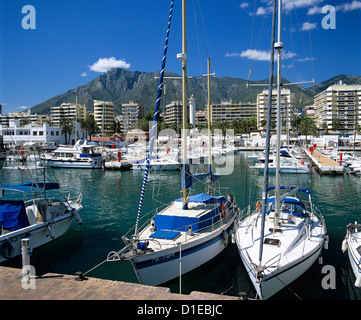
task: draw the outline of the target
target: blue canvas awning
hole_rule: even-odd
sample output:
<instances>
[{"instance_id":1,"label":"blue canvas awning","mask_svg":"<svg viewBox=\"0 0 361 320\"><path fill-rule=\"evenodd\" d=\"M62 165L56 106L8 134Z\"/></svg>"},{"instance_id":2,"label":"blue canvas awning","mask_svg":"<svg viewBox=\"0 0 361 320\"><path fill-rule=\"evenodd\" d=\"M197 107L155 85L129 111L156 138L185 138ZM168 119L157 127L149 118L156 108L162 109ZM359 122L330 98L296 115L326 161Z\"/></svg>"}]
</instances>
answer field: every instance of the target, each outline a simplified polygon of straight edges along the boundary
<instances>
[{"instance_id":1,"label":"blue canvas awning","mask_svg":"<svg viewBox=\"0 0 361 320\"><path fill-rule=\"evenodd\" d=\"M35 191L39 189L51 190L54 189L59 189L59 183L49 182L44 183L40 182L42 183L28 183L9 185L5 185L0 187L0 190L9 190L23 192Z\"/></svg>"},{"instance_id":2,"label":"blue canvas awning","mask_svg":"<svg viewBox=\"0 0 361 320\"><path fill-rule=\"evenodd\" d=\"M189 202L204 203L224 203L228 200L225 197L221 196L211 196L204 193L198 193L200 194L193 195L189 197ZM177 202L181 202L183 198L181 198L174 200Z\"/></svg>"}]
</instances>

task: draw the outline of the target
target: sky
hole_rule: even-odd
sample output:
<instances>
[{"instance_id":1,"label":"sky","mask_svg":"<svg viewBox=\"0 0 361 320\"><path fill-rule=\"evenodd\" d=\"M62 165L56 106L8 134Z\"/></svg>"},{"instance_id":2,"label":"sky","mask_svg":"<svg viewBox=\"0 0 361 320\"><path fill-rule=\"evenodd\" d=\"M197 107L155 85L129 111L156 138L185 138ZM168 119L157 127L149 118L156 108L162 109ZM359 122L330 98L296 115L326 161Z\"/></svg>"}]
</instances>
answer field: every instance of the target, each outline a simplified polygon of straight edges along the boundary
<instances>
[{"instance_id":1,"label":"sky","mask_svg":"<svg viewBox=\"0 0 361 320\"><path fill-rule=\"evenodd\" d=\"M152 72L160 70L169 12L170 0L14 0L0 0L0 100L4 114L25 110L48 99L89 82L113 67L120 67L130 71ZM207 57L211 59L211 71L218 77L230 77L254 80L268 79L272 21L272 0L187 0L187 36L188 76L199 76L207 73ZM355 0L338 1L334 0L283 0L282 29L282 41L284 45L282 59L282 75L291 82L310 81L314 79L316 84L340 74L361 75L361 1ZM181 0L175 0L170 35L166 69L181 75L181 63L175 56L182 51L181 40Z\"/></svg>"}]
</instances>

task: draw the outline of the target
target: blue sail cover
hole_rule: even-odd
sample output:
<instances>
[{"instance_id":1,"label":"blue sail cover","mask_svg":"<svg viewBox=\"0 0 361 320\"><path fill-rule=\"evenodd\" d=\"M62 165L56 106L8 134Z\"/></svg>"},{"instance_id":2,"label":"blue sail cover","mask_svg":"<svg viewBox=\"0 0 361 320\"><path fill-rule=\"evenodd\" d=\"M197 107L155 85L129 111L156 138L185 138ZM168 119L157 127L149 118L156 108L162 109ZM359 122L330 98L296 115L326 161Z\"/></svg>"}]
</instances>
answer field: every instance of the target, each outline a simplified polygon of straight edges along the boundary
<instances>
[{"instance_id":1,"label":"blue sail cover","mask_svg":"<svg viewBox=\"0 0 361 320\"><path fill-rule=\"evenodd\" d=\"M218 206L213 209L205 212L202 215L198 216L170 215L166 215L158 214L155 218L154 223L157 230L152 237L157 238L162 234L163 238L173 236L176 234L168 231L178 232L183 231L188 231L188 227L191 226L193 232L198 232L216 222L220 219L220 206ZM196 203L209 203L213 204L222 203L227 203L227 199L222 196L212 196L202 193L189 197L189 202ZM182 198L174 200L177 202L182 202Z\"/></svg>"},{"instance_id":2,"label":"blue sail cover","mask_svg":"<svg viewBox=\"0 0 361 320\"><path fill-rule=\"evenodd\" d=\"M5 229L11 230L12 231L20 229L29 226L29 222L26 213L25 209L25 205L23 201L7 200L0 200L0 226Z\"/></svg>"},{"instance_id":3,"label":"blue sail cover","mask_svg":"<svg viewBox=\"0 0 361 320\"><path fill-rule=\"evenodd\" d=\"M36 190L45 188L47 190L55 189L59 189L59 184L57 183L51 182L47 182L45 183L41 182L39 183L25 183L21 184L7 185L0 187L1 190L10 190L22 192L36 191Z\"/></svg>"}]
</instances>

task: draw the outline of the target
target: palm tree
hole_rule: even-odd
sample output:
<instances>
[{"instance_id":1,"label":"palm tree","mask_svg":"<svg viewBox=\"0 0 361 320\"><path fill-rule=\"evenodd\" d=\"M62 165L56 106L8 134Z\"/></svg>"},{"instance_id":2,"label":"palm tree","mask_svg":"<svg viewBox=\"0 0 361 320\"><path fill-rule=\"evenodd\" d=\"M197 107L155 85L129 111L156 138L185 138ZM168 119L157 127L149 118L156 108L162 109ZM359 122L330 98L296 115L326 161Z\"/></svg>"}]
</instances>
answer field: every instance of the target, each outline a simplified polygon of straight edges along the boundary
<instances>
[{"instance_id":1,"label":"palm tree","mask_svg":"<svg viewBox=\"0 0 361 320\"><path fill-rule=\"evenodd\" d=\"M332 121L332 127L334 130L338 130L340 126L341 125L340 120L339 118L333 118Z\"/></svg>"},{"instance_id":2,"label":"palm tree","mask_svg":"<svg viewBox=\"0 0 361 320\"><path fill-rule=\"evenodd\" d=\"M60 126L62 130L62 134L64 134L65 140L65 144L69 143L68 142L68 133L69 135L69 139L74 128L73 121L71 118L65 117L60 120Z\"/></svg>"},{"instance_id":3,"label":"palm tree","mask_svg":"<svg viewBox=\"0 0 361 320\"><path fill-rule=\"evenodd\" d=\"M91 140L92 135L99 131L99 129L94 118L95 117L91 115L87 115L85 120L81 121L81 128L86 130L86 131L89 136L89 140Z\"/></svg>"}]
</instances>

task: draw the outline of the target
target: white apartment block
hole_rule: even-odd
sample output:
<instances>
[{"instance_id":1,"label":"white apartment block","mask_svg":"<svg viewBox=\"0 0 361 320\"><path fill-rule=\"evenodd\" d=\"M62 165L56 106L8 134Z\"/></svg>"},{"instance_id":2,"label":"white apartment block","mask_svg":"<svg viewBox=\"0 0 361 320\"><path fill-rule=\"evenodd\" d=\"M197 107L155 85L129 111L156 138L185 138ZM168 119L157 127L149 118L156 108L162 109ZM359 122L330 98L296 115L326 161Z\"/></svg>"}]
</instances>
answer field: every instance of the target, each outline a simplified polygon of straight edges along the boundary
<instances>
[{"instance_id":1,"label":"white apartment block","mask_svg":"<svg viewBox=\"0 0 361 320\"><path fill-rule=\"evenodd\" d=\"M124 132L127 132L137 128L138 119L140 119L144 117L144 107L140 104L134 101L130 101L129 103L122 104L122 108L123 124L122 124Z\"/></svg>"},{"instance_id":2,"label":"white apartment block","mask_svg":"<svg viewBox=\"0 0 361 320\"><path fill-rule=\"evenodd\" d=\"M111 102L104 101L94 100L94 118L100 131L103 136L106 136L113 133L114 131L114 104Z\"/></svg>"},{"instance_id":3,"label":"white apartment block","mask_svg":"<svg viewBox=\"0 0 361 320\"><path fill-rule=\"evenodd\" d=\"M288 89L283 88L281 91L281 119L282 123L285 119L286 128L290 129L291 120L294 113L294 106L295 98L293 93ZM257 95L257 126L258 130L266 130L266 126L268 105L268 90L263 90L262 93ZM272 109L271 114L271 122L274 122L276 125L277 113L277 90L272 90L272 98L271 105Z\"/></svg>"},{"instance_id":4,"label":"white apartment block","mask_svg":"<svg viewBox=\"0 0 361 320\"><path fill-rule=\"evenodd\" d=\"M0 124L4 126L4 127L9 126L10 120L20 119L22 123L36 123L40 125L44 123L49 122L49 117L46 115L31 114L29 109L25 111L17 113L9 113L9 115L0 115Z\"/></svg>"},{"instance_id":5,"label":"white apartment block","mask_svg":"<svg viewBox=\"0 0 361 320\"><path fill-rule=\"evenodd\" d=\"M245 103L240 102L238 103L234 103L231 101L226 101L219 104L211 104L211 123L218 122L231 122L235 120L240 120L247 119L253 117L257 117L257 108L256 104L251 102Z\"/></svg>"},{"instance_id":6,"label":"white apartment block","mask_svg":"<svg viewBox=\"0 0 361 320\"><path fill-rule=\"evenodd\" d=\"M314 104L315 112L315 121L318 128L322 130L325 122L328 129L333 129L333 119L337 118L341 121L338 130L355 130L355 124L361 125L361 85L346 85L341 83L328 87L327 89L315 96Z\"/></svg>"},{"instance_id":7,"label":"white apartment block","mask_svg":"<svg viewBox=\"0 0 361 320\"><path fill-rule=\"evenodd\" d=\"M62 118L70 118L78 121L85 120L86 116L86 106L78 104L72 103L63 103L59 106L52 106L51 109L51 114L52 124L55 126L60 126L60 122Z\"/></svg>"}]
</instances>

